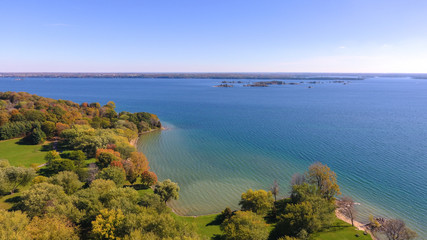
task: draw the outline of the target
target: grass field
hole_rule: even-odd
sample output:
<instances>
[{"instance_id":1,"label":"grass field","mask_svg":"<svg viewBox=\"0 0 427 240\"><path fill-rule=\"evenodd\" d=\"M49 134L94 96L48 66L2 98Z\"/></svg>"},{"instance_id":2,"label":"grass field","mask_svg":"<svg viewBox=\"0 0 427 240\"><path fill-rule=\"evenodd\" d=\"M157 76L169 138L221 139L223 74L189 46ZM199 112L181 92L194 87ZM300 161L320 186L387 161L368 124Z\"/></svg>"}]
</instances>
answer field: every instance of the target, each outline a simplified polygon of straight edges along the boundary
<instances>
[{"instance_id":1,"label":"grass field","mask_svg":"<svg viewBox=\"0 0 427 240\"><path fill-rule=\"evenodd\" d=\"M215 223L215 219L218 214L213 214L195 217L189 216L181 216L174 214L174 216L177 220L189 223L195 226L198 233L199 234L204 237L208 239L210 239L216 235L220 235L221 231L219 225Z\"/></svg>"},{"instance_id":2,"label":"grass field","mask_svg":"<svg viewBox=\"0 0 427 240\"><path fill-rule=\"evenodd\" d=\"M24 145L20 143L20 139L12 139L10 140L0 141L0 159L7 159L11 165L16 166L23 166L30 167L33 163L37 164L41 164L45 163L44 157L46 153L43 148L49 144L39 145Z\"/></svg>"},{"instance_id":3,"label":"grass field","mask_svg":"<svg viewBox=\"0 0 427 240\"><path fill-rule=\"evenodd\" d=\"M369 234L364 236L363 231L358 230L350 224L338 219L337 218L334 224L335 225L330 228L319 233L313 234L314 239L319 240L351 240L355 239L362 240L372 240L371 236Z\"/></svg>"}]
</instances>

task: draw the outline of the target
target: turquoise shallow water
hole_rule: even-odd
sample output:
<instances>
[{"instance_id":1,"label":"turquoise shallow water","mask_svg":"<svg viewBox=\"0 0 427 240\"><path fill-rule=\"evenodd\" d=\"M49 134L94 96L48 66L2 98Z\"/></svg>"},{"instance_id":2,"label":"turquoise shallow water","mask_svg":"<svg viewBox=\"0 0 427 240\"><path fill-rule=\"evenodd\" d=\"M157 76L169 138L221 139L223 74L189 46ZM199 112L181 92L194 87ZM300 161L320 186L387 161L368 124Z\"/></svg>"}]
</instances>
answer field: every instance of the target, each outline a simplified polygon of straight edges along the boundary
<instances>
[{"instance_id":1,"label":"turquoise shallow water","mask_svg":"<svg viewBox=\"0 0 427 240\"><path fill-rule=\"evenodd\" d=\"M17 81L8 78L0 79L0 91L25 91L48 97L67 99L78 102L95 101L105 103L109 100L115 101L119 111L147 111L158 114L168 129L143 135L139 142L139 149L147 155L151 166L161 179L169 178L181 185L181 199L171 204L180 214L193 215L217 212L228 206L236 208L241 193L249 188L260 188L269 189L276 178L280 182L282 196L286 196L289 190L288 183L293 173L305 171L312 162L319 161L327 164L336 172L343 193L352 196L359 204L359 220L367 220L368 214L403 218L423 239L427 238L427 186L427 80L418 80L407 78L376 78L352 82L347 85L327 83L314 85L310 90L307 84L296 86L274 86L266 88L212 88L221 80L191 79L50 79L36 78Z\"/></svg>"}]
</instances>

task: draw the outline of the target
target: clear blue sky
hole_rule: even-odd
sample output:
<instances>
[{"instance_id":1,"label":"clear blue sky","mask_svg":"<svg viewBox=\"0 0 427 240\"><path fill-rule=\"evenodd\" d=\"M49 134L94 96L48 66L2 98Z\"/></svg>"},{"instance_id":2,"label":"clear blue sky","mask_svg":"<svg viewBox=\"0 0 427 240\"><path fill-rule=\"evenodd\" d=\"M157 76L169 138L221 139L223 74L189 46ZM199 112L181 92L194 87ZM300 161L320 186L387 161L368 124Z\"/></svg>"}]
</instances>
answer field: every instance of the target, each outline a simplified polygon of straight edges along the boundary
<instances>
[{"instance_id":1,"label":"clear blue sky","mask_svg":"<svg viewBox=\"0 0 427 240\"><path fill-rule=\"evenodd\" d=\"M28 71L103 72L422 72L427 73L427 0L258 0L152 0L148 1L108 0L66 0L38 1L0 0L0 72Z\"/></svg>"}]
</instances>

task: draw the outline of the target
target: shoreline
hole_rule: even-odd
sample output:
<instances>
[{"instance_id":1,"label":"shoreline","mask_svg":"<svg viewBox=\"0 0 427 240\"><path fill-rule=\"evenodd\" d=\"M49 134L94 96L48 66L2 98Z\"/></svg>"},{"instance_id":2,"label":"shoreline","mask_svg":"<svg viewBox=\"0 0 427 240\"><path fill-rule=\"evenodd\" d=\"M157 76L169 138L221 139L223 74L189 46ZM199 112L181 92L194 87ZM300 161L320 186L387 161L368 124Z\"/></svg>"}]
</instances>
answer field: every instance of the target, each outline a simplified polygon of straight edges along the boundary
<instances>
[{"instance_id":1,"label":"shoreline","mask_svg":"<svg viewBox=\"0 0 427 240\"><path fill-rule=\"evenodd\" d=\"M141 135L152 132L157 131L167 130L167 128L163 127L162 127L158 129L152 129L148 131L146 131L139 133L137 137L133 139L129 140L129 144L135 147L136 148L137 148L137 144L139 139Z\"/></svg>"},{"instance_id":2,"label":"shoreline","mask_svg":"<svg viewBox=\"0 0 427 240\"><path fill-rule=\"evenodd\" d=\"M373 240L377 240L370 230L367 228L366 224L364 224L356 220L353 220L354 227L358 229L359 230L367 232L371 237ZM335 216L339 219L349 224L351 224L351 219L345 216L336 209L335 212Z\"/></svg>"}]
</instances>

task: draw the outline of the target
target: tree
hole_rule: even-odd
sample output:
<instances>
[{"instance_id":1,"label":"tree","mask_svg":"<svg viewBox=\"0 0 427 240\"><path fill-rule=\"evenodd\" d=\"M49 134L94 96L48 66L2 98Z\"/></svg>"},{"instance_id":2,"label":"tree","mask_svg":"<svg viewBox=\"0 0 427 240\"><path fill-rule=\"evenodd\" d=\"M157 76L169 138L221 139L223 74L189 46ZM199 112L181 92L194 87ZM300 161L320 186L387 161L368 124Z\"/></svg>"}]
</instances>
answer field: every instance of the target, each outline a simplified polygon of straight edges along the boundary
<instances>
[{"instance_id":1,"label":"tree","mask_svg":"<svg viewBox=\"0 0 427 240\"><path fill-rule=\"evenodd\" d=\"M352 198L348 196L343 196L337 203L338 207L338 211L348 218L350 218L352 226L354 226L354 221L353 223L356 214L355 205L355 204Z\"/></svg>"},{"instance_id":2,"label":"tree","mask_svg":"<svg viewBox=\"0 0 427 240\"><path fill-rule=\"evenodd\" d=\"M143 153L139 152L132 152L129 159L133 164L134 172L138 175L140 175L149 170L149 163L146 157Z\"/></svg>"},{"instance_id":3,"label":"tree","mask_svg":"<svg viewBox=\"0 0 427 240\"><path fill-rule=\"evenodd\" d=\"M224 238L227 240L265 240L268 238L269 232L267 225L262 217L252 212L244 211L238 211L229 219L224 221L221 225L221 229L224 233Z\"/></svg>"},{"instance_id":4,"label":"tree","mask_svg":"<svg viewBox=\"0 0 427 240\"><path fill-rule=\"evenodd\" d=\"M292 175L291 182L291 186L295 185L299 185L303 184L306 180L304 175L299 173L296 173Z\"/></svg>"},{"instance_id":5,"label":"tree","mask_svg":"<svg viewBox=\"0 0 427 240\"><path fill-rule=\"evenodd\" d=\"M47 165L47 169L51 172L55 174L64 171L73 171L75 168L74 163L72 160L66 159L56 159L52 161L51 162L51 163Z\"/></svg>"},{"instance_id":6,"label":"tree","mask_svg":"<svg viewBox=\"0 0 427 240\"><path fill-rule=\"evenodd\" d=\"M79 238L75 226L67 219L63 217L55 216L45 216L41 218L37 217L33 218L29 225L26 226L25 231L27 232L31 239L44 240L78 240Z\"/></svg>"},{"instance_id":7,"label":"tree","mask_svg":"<svg viewBox=\"0 0 427 240\"><path fill-rule=\"evenodd\" d=\"M96 221L92 221L92 232L97 239L119 239L123 235L122 228L123 222L124 224L125 217L120 209L116 210L112 209L111 210L107 209L102 209L97 217L96 215Z\"/></svg>"},{"instance_id":8,"label":"tree","mask_svg":"<svg viewBox=\"0 0 427 240\"><path fill-rule=\"evenodd\" d=\"M56 132L56 126L54 122L50 121L46 121L42 124L41 128L48 138L50 138L54 136Z\"/></svg>"},{"instance_id":9,"label":"tree","mask_svg":"<svg viewBox=\"0 0 427 240\"><path fill-rule=\"evenodd\" d=\"M44 183L35 184L28 190L22 193L21 200L15 207L24 211L31 217L37 216L41 216L47 213L64 214L68 216L71 216L74 209L71 203L71 199L66 195L61 186L59 186L44 182Z\"/></svg>"},{"instance_id":10,"label":"tree","mask_svg":"<svg viewBox=\"0 0 427 240\"><path fill-rule=\"evenodd\" d=\"M405 222L399 219L389 219L384 222L384 223L381 228L381 232L383 232L389 240L408 240L416 238L417 236L416 232L412 231L411 229L406 226Z\"/></svg>"},{"instance_id":11,"label":"tree","mask_svg":"<svg viewBox=\"0 0 427 240\"><path fill-rule=\"evenodd\" d=\"M162 201L164 201L166 204L170 199L174 199L177 200L179 197L179 191L180 189L177 183L172 182L170 179L167 179L162 182L156 184L154 191L154 193L159 195Z\"/></svg>"},{"instance_id":12,"label":"tree","mask_svg":"<svg viewBox=\"0 0 427 240\"><path fill-rule=\"evenodd\" d=\"M149 171L145 171L141 176L141 183L143 186L148 188L149 187L155 184L156 184L157 180L157 175L153 172Z\"/></svg>"},{"instance_id":13,"label":"tree","mask_svg":"<svg viewBox=\"0 0 427 240\"><path fill-rule=\"evenodd\" d=\"M2 168L0 170L0 190L4 191L8 191L12 194L16 191L18 187L28 185L35 176L35 170L31 168L8 166L10 167Z\"/></svg>"},{"instance_id":14,"label":"tree","mask_svg":"<svg viewBox=\"0 0 427 240\"><path fill-rule=\"evenodd\" d=\"M124 184L126 180L126 176L124 170L121 168L112 166L108 166L110 167L105 168L101 171L98 173L97 178L98 179L112 180L118 187L122 187Z\"/></svg>"},{"instance_id":15,"label":"tree","mask_svg":"<svg viewBox=\"0 0 427 240\"><path fill-rule=\"evenodd\" d=\"M334 218L334 204L326 199L319 196L312 196L304 201L297 203L290 203L286 205L284 214L280 216L279 228L285 231L284 234L286 235L295 236L303 230L309 233L313 233L318 231L325 227L329 226Z\"/></svg>"},{"instance_id":16,"label":"tree","mask_svg":"<svg viewBox=\"0 0 427 240\"><path fill-rule=\"evenodd\" d=\"M62 171L64 172L60 172L49 179L49 182L56 185L63 187L65 193L69 195L73 194L75 192L80 189L83 185L83 183L79 181L78 175L76 173L69 171Z\"/></svg>"},{"instance_id":17,"label":"tree","mask_svg":"<svg viewBox=\"0 0 427 240\"><path fill-rule=\"evenodd\" d=\"M27 143L35 145L40 144L45 142L46 138L46 134L39 128L34 128L29 135L24 138L24 139Z\"/></svg>"},{"instance_id":18,"label":"tree","mask_svg":"<svg viewBox=\"0 0 427 240\"><path fill-rule=\"evenodd\" d=\"M49 151L45 156L44 158L46 161L48 166L53 160L56 160L61 159L60 154L55 150L51 150L53 151Z\"/></svg>"},{"instance_id":19,"label":"tree","mask_svg":"<svg viewBox=\"0 0 427 240\"><path fill-rule=\"evenodd\" d=\"M98 165L101 169L106 167L110 165L111 163L112 162L117 160L118 159L114 154L107 152L102 152L98 155L97 156L97 163Z\"/></svg>"},{"instance_id":20,"label":"tree","mask_svg":"<svg viewBox=\"0 0 427 240\"><path fill-rule=\"evenodd\" d=\"M86 158L86 156L84 152L80 150L76 150L72 151L65 151L60 154L62 158L64 158L69 159L74 161L74 165L78 168L79 168L83 167L84 161Z\"/></svg>"},{"instance_id":21,"label":"tree","mask_svg":"<svg viewBox=\"0 0 427 240\"><path fill-rule=\"evenodd\" d=\"M29 219L26 214L19 211L10 212L2 209L0 211L0 239L5 240L18 240L29 239L25 228L29 224Z\"/></svg>"},{"instance_id":22,"label":"tree","mask_svg":"<svg viewBox=\"0 0 427 240\"><path fill-rule=\"evenodd\" d=\"M266 214L273 206L274 200L271 191L267 192L264 190L260 190L254 191L251 189L241 195L241 199L239 203L240 206L241 204L241 209L244 211L251 211L261 215Z\"/></svg>"},{"instance_id":23,"label":"tree","mask_svg":"<svg viewBox=\"0 0 427 240\"><path fill-rule=\"evenodd\" d=\"M271 188L271 193L272 193L274 197L274 201L276 202L277 200L277 196L279 193L279 186L277 181L275 179L273 185Z\"/></svg>"},{"instance_id":24,"label":"tree","mask_svg":"<svg viewBox=\"0 0 427 240\"><path fill-rule=\"evenodd\" d=\"M336 176L335 172L331 171L329 167L326 165L324 165L319 162L318 162L311 165L307 174L307 178L309 183L314 184L317 186L322 195L326 198L330 200L334 198L335 195L339 195L340 193L340 189L337 183Z\"/></svg>"}]
</instances>

